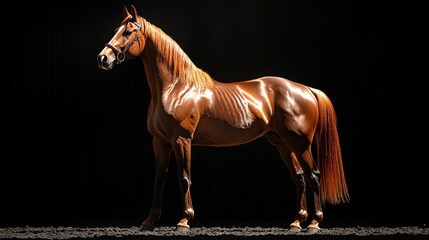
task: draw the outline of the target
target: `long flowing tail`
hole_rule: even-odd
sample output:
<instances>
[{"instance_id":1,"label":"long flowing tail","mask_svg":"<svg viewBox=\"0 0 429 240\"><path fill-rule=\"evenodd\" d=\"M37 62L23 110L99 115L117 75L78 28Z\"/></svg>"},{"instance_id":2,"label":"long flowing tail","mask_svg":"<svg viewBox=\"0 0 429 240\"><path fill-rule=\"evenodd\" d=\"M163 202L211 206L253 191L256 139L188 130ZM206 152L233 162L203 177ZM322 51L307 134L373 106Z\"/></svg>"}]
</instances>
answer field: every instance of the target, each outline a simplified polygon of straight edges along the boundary
<instances>
[{"instance_id":1,"label":"long flowing tail","mask_svg":"<svg viewBox=\"0 0 429 240\"><path fill-rule=\"evenodd\" d=\"M337 120L335 111L332 103L326 94L319 90L314 88L309 88L317 98L319 110L319 119L315 135L315 140L317 152L317 164L320 171L320 195L322 202L328 202L332 204L337 204L350 201L350 198L344 172L339 137L337 127Z\"/></svg>"}]
</instances>

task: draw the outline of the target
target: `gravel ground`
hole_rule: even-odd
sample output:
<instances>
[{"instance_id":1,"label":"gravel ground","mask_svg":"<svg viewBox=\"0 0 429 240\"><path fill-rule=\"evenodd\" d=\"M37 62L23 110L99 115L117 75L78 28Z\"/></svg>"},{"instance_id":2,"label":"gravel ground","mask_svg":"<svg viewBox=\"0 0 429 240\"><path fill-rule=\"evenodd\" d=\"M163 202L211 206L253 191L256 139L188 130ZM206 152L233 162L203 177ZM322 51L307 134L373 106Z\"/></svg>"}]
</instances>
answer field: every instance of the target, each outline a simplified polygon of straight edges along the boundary
<instances>
[{"instance_id":1,"label":"gravel ground","mask_svg":"<svg viewBox=\"0 0 429 240\"><path fill-rule=\"evenodd\" d=\"M124 228L118 227L28 227L18 227L0 228L0 238L3 239L298 239L331 239L388 239L392 240L399 239L429 239L429 228L409 226L403 227L342 227L324 228L316 234L312 235L307 235L304 230L298 233L288 233L287 229L275 227L194 227L186 234L174 232L174 227L160 227L151 232L143 232L139 231L139 227L128 227Z\"/></svg>"}]
</instances>

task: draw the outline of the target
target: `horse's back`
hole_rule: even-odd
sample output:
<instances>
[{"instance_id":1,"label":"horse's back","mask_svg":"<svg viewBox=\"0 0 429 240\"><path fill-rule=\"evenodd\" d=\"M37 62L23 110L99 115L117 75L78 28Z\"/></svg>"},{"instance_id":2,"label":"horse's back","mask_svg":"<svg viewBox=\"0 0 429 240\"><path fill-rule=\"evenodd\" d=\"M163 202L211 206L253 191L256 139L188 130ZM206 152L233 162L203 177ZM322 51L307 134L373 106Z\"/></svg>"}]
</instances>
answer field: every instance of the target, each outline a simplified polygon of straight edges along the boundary
<instances>
[{"instance_id":1,"label":"horse's back","mask_svg":"<svg viewBox=\"0 0 429 240\"><path fill-rule=\"evenodd\" d=\"M216 83L213 96L215 108L211 108L215 111L224 110L221 114L229 116L233 116L239 113L244 116L247 116L248 124L253 122L254 119L262 119L266 124L270 123L275 114L292 117L301 116L308 116L316 114L316 119L318 110L317 99L309 87L301 83L290 80L286 78L274 76L265 76L258 78L249 80L230 83ZM312 119L315 117L309 117Z\"/></svg>"},{"instance_id":2,"label":"horse's back","mask_svg":"<svg viewBox=\"0 0 429 240\"><path fill-rule=\"evenodd\" d=\"M293 134L303 136L307 140L311 140L316 127L318 114L317 100L307 86L281 77L268 76L255 79L230 83L224 83L216 82L213 89L213 95L211 100L211 104L200 123L196 133L196 139L200 133L207 136L212 135L217 135L220 133L207 130L208 128L218 129L222 132L228 132L236 134L243 134L244 138L253 138L258 137L269 131L273 130L279 133ZM243 142L240 136L239 142ZM251 133L246 137L246 133Z\"/></svg>"}]
</instances>

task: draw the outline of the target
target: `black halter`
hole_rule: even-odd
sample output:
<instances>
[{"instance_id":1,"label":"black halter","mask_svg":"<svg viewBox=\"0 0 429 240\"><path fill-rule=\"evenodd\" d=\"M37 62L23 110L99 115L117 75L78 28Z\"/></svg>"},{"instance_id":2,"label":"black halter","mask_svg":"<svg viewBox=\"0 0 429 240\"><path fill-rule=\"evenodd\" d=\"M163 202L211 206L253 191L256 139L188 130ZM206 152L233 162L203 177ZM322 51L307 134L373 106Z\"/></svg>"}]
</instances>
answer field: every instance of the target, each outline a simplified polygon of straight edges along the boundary
<instances>
[{"instance_id":1,"label":"black halter","mask_svg":"<svg viewBox=\"0 0 429 240\"><path fill-rule=\"evenodd\" d=\"M126 58L125 52L133 45L136 40L138 40L138 34L141 28L141 25L136 22L132 22L135 26L136 24L137 29L136 33L134 37L127 47L124 48L120 50L122 51L117 50L114 46L109 43L105 44L105 46L110 48L114 53L116 58L117 64L119 64L123 62Z\"/></svg>"}]
</instances>

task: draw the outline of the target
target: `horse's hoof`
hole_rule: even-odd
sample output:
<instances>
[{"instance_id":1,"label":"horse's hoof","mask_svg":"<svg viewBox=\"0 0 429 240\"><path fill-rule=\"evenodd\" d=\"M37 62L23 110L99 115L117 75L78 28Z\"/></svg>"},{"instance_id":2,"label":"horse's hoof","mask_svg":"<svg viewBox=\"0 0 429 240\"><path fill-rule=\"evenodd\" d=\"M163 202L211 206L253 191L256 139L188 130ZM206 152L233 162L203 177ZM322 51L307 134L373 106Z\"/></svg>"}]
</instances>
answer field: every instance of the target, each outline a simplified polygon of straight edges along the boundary
<instances>
[{"instance_id":1,"label":"horse's hoof","mask_svg":"<svg viewBox=\"0 0 429 240\"><path fill-rule=\"evenodd\" d=\"M140 231L152 231L156 228L154 226L146 224L142 224L141 229L140 227Z\"/></svg>"},{"instance_id":2,"label":"horse's hoof","mask_svg":"<svg viewBox=\"0 0 429 240\"><path fill-rule=\"evenodd\" d=\"M310 235L315 234L321 230L319 227L307 227L306 233Z\"/></svg>"},{"instance_id":3,"label":"horse's hoof","mask_svg":"<svg viewBox=\"0 0 429 240\"><path fill-rule=\"evenodd\" d=\"M185 234L189 233L190 229L190 227L184 226L177 226L175 230L176 232L180 233Z\"/></svg>"},{"instance_id":4,"label":"horse's hoof","mask_svg":"<svg viewBox=\"0 0 429 240\"><path fill-rule=\"evenodd\" d=\"M288 232L293 233L297 233L302 231L303 230L299 227L295 226L290 226Z\"/></svg>"}]
</instances>

